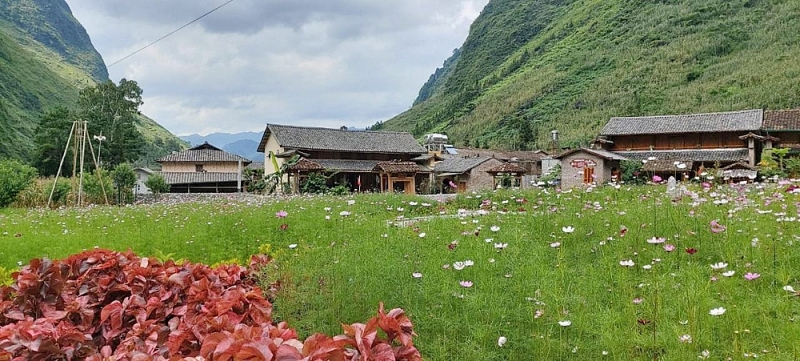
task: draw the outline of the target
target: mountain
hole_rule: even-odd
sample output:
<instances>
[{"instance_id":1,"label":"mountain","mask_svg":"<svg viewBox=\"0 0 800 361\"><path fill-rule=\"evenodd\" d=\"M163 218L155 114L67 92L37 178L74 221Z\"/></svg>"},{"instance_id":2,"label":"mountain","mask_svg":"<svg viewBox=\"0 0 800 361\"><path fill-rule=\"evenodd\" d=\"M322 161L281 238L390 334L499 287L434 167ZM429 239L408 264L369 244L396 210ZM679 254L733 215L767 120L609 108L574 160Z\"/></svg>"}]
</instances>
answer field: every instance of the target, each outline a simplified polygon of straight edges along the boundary
<instances>
[{"instance_id":1,"label":"mountain","mask_svg":"<svg viewBox=\"0 0 800 361\"><path fill-rule=\"evenodd\" d=\"M434 132L447 134L456 145L513 149L548 148L550 130L559 129L562 146L586 145L594 137L610 117L723 111L753 108L781 109L800 107L800 36L800 2L793 0L716 0L698 1L676 0L490 0L471 27L467 39L422 88L419 96L409 110L371 128L410 131L416 136Z\"/></svg>"},{"instance_id":2,"label":"mountain","mask_svg":"<svg viewBox=\"0 0 800 361\"><path fill-rule=\"evenodd\" d=\"M222 149L228 152L242 156L253 161L260 162L264 162L264 154L256 151L260 142L250 139L243 139L225 145Z\"/></svg>"},{"instance_id":3,"label":"mountain","mask_svg":"<svg viewBox=\"0 0 800 361\"><path fill-rule=\"evenodd\" d=\"M33 132L41 115L57 106L75 108L80 89L108 80L108 73L103 59L93 46L84 28L73 16L65 0L0 0L0 157L9 157L27 160L31 157ZM142 115L137 122L137 126L148 142L145 146L147 155L142 159L145 164L153 157L168 154L177 144L177 149L184 149L187 145L148 117Z\"/></svg>"},{"instance_id":4,"label":"mountain","mask_svg":"<svg viewBox=\"0 0 800 361\"><path fill-rule=\"evenodd\" d=\"M239 155L254 161L263 161L264 155L257 152L257 148L264 132L241 132L239 133L212 133L205 136L194 134L179 137L194 146L207 142L228 152Z\"/></svg>"}]
</instances>

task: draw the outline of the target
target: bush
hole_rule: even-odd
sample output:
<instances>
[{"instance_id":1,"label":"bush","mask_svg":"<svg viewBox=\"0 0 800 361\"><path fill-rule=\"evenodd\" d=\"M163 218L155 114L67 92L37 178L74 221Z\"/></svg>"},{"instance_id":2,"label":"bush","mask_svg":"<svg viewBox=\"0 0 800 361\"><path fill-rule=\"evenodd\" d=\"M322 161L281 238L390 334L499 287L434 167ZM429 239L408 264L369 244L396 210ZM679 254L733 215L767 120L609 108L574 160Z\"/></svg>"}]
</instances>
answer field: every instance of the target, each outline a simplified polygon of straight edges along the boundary
<instances>
[{"instance_id":1,"label":"bush","mask_svg":"<svg viewBox=\"0 0 800 361\"><path fill-rule=\"evenodd\" d=\"M107 201L113 200L113 181L108 171L101 168L96 170L92 173L86 173L84 176L83 186L84 194L84 198L87 202L95 204L107 204Z\"/></svg>"},{"instance_id":2,"label":"bush","mask_svg":"<svg viewBox=\"0 0 800 361\"><path fill-rule=\"evenodd\" d=\"M162 175L157 173L155 174L151 174L145 182L145 186L149 188L152 193L153 193L157 198L159 194L169 192L171 186L167 183Z\"/></svg>"},{"instance_id":3,"label":"bush","mask_svg":"<svg viewBox=\"0 0 800 361\"><path fill-rule=\"evenodd\" d=\"M8 159L6 160L0 160L0 207L7 207L14 202L18 194L30 185L36 177L37 173L36 169L15 160Z\"/></svg>"},{"instance_id":4,"label":"bush","mask_svg":"<svg viewBox=\"0 0 800 361\"><path fill-rule=\"evenodd\" d=\"M272 306L256 285L255 275L265 270L270 258L262 255L253 256L249 266L225 265L213 268L200 264L165 262L135 256L131 251L122 253L105 250L91 250L57 261L34 259L17 274L14 285L0 287L0 360L16 359L159 360L199 357L209 360L365 360L382 359L417 361L422 359L412 342L413 326L401 308L385 312L381 304L377 315L364 324L343 325L344 334L333 338L315 333L303 342L297 339L297 333L284 322L275 324L271 318Z\"/></svg>"},{"instance_id":5,"label":"bush","mask_svg":"<svg viewBox=\"0 0 800 361\"><path fill-rule=\"evenodd\" d=\"M642 173L643 162L636 160L624 160L620 162L620 168L622 181L626 183L642 183L646 182L646 176Z\"/></svg>"},{"instance_id":6,"label":"bush","mask_svg":"<svg viewBox=\"0 0 800 361\"><path fill-rule=\"evenodd\" d=\"M325 194L328 190L327 183L328 177L322 174L316 172L312 172L306 177L300 187L301 193Z\"/></svg>"},{"instance_id":7,"label":"bush","mask_svg":"<svg viewBox=\"0 0 800 361\"><path fill-rule=\"evenodd\" d=\"M111 177L113 181L115 189L117 193L117 204L128 203L133 199L133 188L136 183L136 176L131 164L124 163L117 166L115 168L111 173Z\"/></svg>"}]
</instances>

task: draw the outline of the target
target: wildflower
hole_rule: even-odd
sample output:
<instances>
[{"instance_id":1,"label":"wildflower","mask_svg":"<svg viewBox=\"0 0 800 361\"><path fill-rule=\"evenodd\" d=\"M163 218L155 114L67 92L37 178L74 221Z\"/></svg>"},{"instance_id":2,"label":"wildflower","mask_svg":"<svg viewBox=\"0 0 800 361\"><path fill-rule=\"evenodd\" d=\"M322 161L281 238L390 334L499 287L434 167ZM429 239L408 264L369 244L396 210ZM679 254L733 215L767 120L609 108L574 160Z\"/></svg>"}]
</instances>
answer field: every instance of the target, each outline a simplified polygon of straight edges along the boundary
<instances>
[{"instance_id":1,"label":"wildflower","mask_svg":"<svg viewBox=\"0 0 800 361\"><path fill-rule=\"evenodd\" d=\"M275 213L276 218L284 218L288 216L288 212L285 211L285 210L281 210Z\"/></svg>"},{"instance_id":2,"label":"wildflower","mask_svg":"<svg viewBox=\"0 0 800 361\"><path fill-rule=\"evenodd\" d=\"M463 280L459 282L460 286L464 287L465 288L469 288L473 286L473 282L471 281L465 281Z\"/></svg>"},{"instance_id":3,"label":"wildflower","mask_svg":"<svg viewBox=\"0 0 800 361\"><path fill-rule=\"evenodd\" d=\"M501 250L506 248L508 245L508 243L494 243L494 248L497 249Z\"/></svg>"},{"instance_id":4,"label":"wildflower","mask_svg":"<svg viewBox=\"0 0 800 361\"><path fill-rule=\"evenodd\" d=\"M355 204L355 200L348 200L347 203L349 205L353 205Z\"/></svg>"},{"instance_id":5,"label":"wildflower","mask_svg":"<svg viewBox=\"0 0 800 361\"><path fill-rule=\"evenodd\" d=\"M292 244L288 245L289 250L290 249L294 249L297 248L298 244Z\"/></svg>"},{"instance_id":6,"label":"wildflower","mask_svg":"<svg viewBox=\"0 0 800 361\"><path fill-rule=\"evenodd\" d=\"M728 264L723 262L719 262L717 263L711 264L710 267L714 270L718 270L726 268L728 265Z\"/></svg>"},{"instance_id":7,"label":"wildflower","mask_svg":"<svg viewBox=\"0 0 800 361\"><path fill-rule=\"evenodd\" d=\"M497 232L501 229L499 228L501 227L494 225L490 227L490 230L493 232Z\"/></svg>"},{"instance_id":8,"label":"wildflower","mask_svg":"<svg viewBox=\"0 0 800 361\"><path fill-rule=\"evenodd\" d=\"M760 274L758 273L753 273L749 272L745 274L744 277L747 280L754 280L760 277Z\"/></svg>"},{"instance_id":9,"label":"wildflower","mask_svg":"<svg viewBox=\"0 0 800 361\"><path fill-rule=\"evenodd\" d=\"M544 311L540 310L542 309L538 309L535 311L534 318L537 319L543 316L544 315Z\"/></svg>"},{"instance_id":10,"label":"wildflower","mask_svg":"<svg viewBox=\"0 0 800 361\"><path fill-rule=\"evenodd\" d=\"M649 239L648 238L647 243L652 244L658 244L663 243L667 240L663 237L653 237Z\"/></svg>"},{"instance_id":11,"label":"wildflower","mask_svg":"<svg viewBox=\"0 0 800 361\"><path fill-rule=\"evenodd\" d=\"M699 356L698 357L698 358L703 359L708 359L710 356L710 351L708 350L703 350Z\"/></svg>"},{"instance_id":12,"label":"wildflower","mask_svg":"<svg viewBox=\"0 0 800 361\"><path fill-rule=\"evenodd\" d=\"M474 261L468 259L464 261L465 266L470 267L474 265Z\"/></svg>"},{"instance_id":13,"label":"wildflower","mask_svg":"<svg viewBox=\"0 0 800 361\"><path fill-rule=\"evenodd\" d=\"M499 347L503 347L506 343L507 342L507 338L504 336L500 336L498 339L497 343Z\"/></svg>"},{"instance_id":14,"label":"wildflower","mask_svg":"<svg viewBox=\"0 0 800 361\"><path fill-rule=\"evenodd\" d=\"M426 233L424 232L419 233L419 238L424 238L426 235Z\"/></svg>"},{"instance_id":15,"label":"wildflower","mask_svg":"<svg viewBox=\"0 0 800 361\"><path fill-rule=\"evenodd\" d=\"M718 233L722 232L726 230L726 226L723 225L718 223L716 220L712 220L710 223L711 231L713 233Z\"/></svg>"},{"instance_id":16,"label":"wildflower","mask_svg":"<svg viewBox=\"0 0 800 361\"><path fill-rule=\"evenodd\" d=\"M665 244L663 247L666 252L671 252L675 250L676 246L671 244Z\"/></svg>"},{"instance_id":17,"label":"wildflower","mask_svg":"<svg viewBox=\"0 0 800 361\"><path fill-rule=\"evenodd\" d=\"M332 208L330 207L324 207L324 211L326 212L330 212Z\"/></svg>"},{"instance_id":18,"label":"wildflower","mask_svg":"<svg viewBox=\"0 0 800 361\"><path fill-rule=\"evenodd\" d=\"M453 263L453 268L456 270L461 270L465 268L466 266L464 262L458 261Z\"/></svg>"},{"instance_id":19,"label":"wildflower","mask_svg":"<svg viewBox=\"0 0 800 361\"><path fill-rule=\"evenodd\" d=\"M559 321L558 324L563 327L567 327L571 325L571 321L569 320L562 320L564 321Z\"/></svg>"},{"instance_id":20,"label":"wildflower","mask_svg":"<svg viewBox=\"0 0 800 361\"><path fill-rule=\"evenodd\" d=\"M550 243L550 247L555 248L556 248L560 247L561 243L559 242L552 242L554 243Z\"/></svg>"},{"instance_id":21,"label":"wildflower","mask_svg":"<svg viewBox=\"0 0 800 361\"><path fill-rule=\"evenodd\" d=\"M281 231L283 231L287 230L289 225L285 223L283 224L281 224L279 228L280 228Z\"/></svg>"},{"instance_id":22,"label":"wildflower","mask_svg":"<svg viewBox=\"0 0 800 361\"><path fill-rule=\"evenodd\" d=\"M723 272L722 275L726 277L730 277L734 275L735 273L735 271L733 270L728 270L730 271Z\"/></svg>"},{"instance_id":23,"label":"wildflower","mask_svg":"<svg viewBox=\"0 0 800 361\"><path fill-rule=\"evenodd\" d=\"M642 303L643 301L643 299L638 297L636 299L635 297L632 301L633 304L638 305Z\"/></svg>"},{"instance_id":24,"label":"wildflower","mask_svg":"<svg viewBox=\"0 0 800 361\"><path fill-rule=\"evenodd\" d=\"M662 182L663 179L659 176L658 175L654 175L652 178L652 180L654 183L658 183Z\"/></svg>"},{"instance_id":25,"label":"wildflower","mask_svg":"<svg viewBox=\"0 0 800 361\"><path fill-rule=\"evenodd\" d=\"M650 264L645 264L647 265L643 265L642 268L646 270L650 270L652 267L652 265Z\"/></svg>"},{"instance_id":26,"label":"wildflower","mask_svg":"<svg viewBox=\"0 0 800 361\"><path fill-rule=\"evenodd\" d=\"M412 273L412 277L416 279L420 278L422 277L422 273L418 272L414 272L416 273Z\"/></svg>"},{"instance_id":27,"label":"wildflower","mask_svg":"<svg viewBox=\"0 0 800 361\"><path fill-rule=\"evenodd\" d=\"M784 286L783 289L784 290L788 292L790 292L794 293L795 291L793 287L790 285L786 285L788 286Z\"/></svg>"},{"instance_id":28,"label":"wildflower","mask_svg":"<svg viewBox=\"0 0 800 361\"><path fill-rule=\"evenodd\" d=\"M619 233L620 237L624 237L628 230L625 226L621 226L620 229Z\"/></svg>"},{"instance_id":29,"label":"wildflower","mask_svg":"<svg viewBox=\"0 0 800 361\"><path fill-rule=\"evenodd\" d=\"M682 343L692 343L692 339L691 335L687 334L686 334L679 336L679 341Z\"/></svg>"},{"instance_id":30,"label":"wildflower","mask_svg":"<svg viewBox=\"0 0 800 361\"><path fill-rule=\"evenodd\" d=\"M693 248L687 248L686 247L685 252L691 255L695 254L697 251L697 249Z\"/></svg>"},{"instance_id":31,"label":"wildflower","mask_svg":"<svg viewBox=\"0 0 800 361\"><path fill-rule=\"evenodd\" d=\"M719 308L714 308L709 311L709 314L713 316L719 316L725 313L726 311L726 309L722 307L717 307Z\"/></svg>"},{"instance_id":32,"label":"wildflower","mask_svg":"<svg viewBox=\"0 0 800 361\"><path fill-rule=\"evenodd\" d=\"M565 226L567 227L562 227L562 231L565 233L573 233L575 229L574 227L570 226Z\"/></svg>"},{"instance_id":33,"label":"wildflower","mask_svg":"<svg viewBox=\"0 0 800 361\"><path fill-rule=\"evenodd\" d=\"M342 211L338 214L340 214L340 216L346 217L350 215L352 213L348 211Z\"/></svg>"},{"instance_id":34,"label":"wildflower","mask_svg":"<svg viewBox=\"0 0 800 361\"><path fill-rule=\"evenodd\" d=\"M624 260L619 262L620 265L623 266L628 267L632 267L636 264L630 259L626 260Z\"/></svg>"}]
</instances>

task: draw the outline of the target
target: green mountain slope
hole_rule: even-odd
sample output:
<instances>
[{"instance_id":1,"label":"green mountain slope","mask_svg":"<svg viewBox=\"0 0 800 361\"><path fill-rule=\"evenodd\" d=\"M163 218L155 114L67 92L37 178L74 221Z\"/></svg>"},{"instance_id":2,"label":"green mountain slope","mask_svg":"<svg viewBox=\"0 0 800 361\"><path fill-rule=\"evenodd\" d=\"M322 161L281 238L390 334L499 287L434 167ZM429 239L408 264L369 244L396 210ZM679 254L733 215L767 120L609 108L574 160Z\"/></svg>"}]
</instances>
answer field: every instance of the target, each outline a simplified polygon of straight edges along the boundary
<instances>
[{"instance_id":1,"label":"green mountain slope","mask_svg":"<svg viewBox=\"0 0 800 361\"><path fill-rule=\"evenodd\" d=\"M563 145L572 146L588 143L611 116L685 113L759 108L780 109L800 106L800 21L800 2L793 0L650 0L644 1L622 0L491 0L473 24L456 62L444 81L425 91L431 96L394 118L378 124L377 128L412 131L417 136L427 132L446 132L456 144L500 148L547 148L550 129L559 129Z\"/></svg>"},{"instance_id":2,"label":"green mountain slope","mask_svg":"<svg viewBox=\"0 0 800 361\"><path fill-rule=\"evenodd\" d=\"M7 157L30 160L32 147L33 132L41 115L59 105L73 109L77 103L79 90L97 83L108 80L108 73L102 58L94 48L85 30L75 18L64 0L0 0L0 158ZM151 119L143 116L138 119L137 126L148 142L143 162L168 154L171 150L187 148L188 144L182 141Z\"/></svg>"}]
</instances>

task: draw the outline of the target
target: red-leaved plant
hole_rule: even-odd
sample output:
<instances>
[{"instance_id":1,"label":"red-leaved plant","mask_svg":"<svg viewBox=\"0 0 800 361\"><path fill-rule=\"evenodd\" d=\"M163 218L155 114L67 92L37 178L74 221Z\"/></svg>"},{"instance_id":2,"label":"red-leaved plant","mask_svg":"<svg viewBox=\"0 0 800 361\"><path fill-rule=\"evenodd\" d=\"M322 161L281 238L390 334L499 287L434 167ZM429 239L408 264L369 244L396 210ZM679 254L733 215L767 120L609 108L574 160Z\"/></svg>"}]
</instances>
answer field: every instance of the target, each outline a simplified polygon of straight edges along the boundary
<instances>
[{"instance_id":1,"label":"red-leaved plant","mask_svg":"<svg viewBox=\"0 0 800 361\"><path fill-rule=\"evenodd\" d=\"M35 259L14 276L14 284L0 288L0 361L15 360L232 360L303 361L327 360L336 361L373 360L419 361L421 357L412 342L413 330L411 322L401 309L394 309L386 313L382 303L377 315L364 324L343 325L345 334L333 337L315 333L302 343L284 321L275 325L271 318L272 306L257 286L255 276L271 260L265 255L253 255L249 267L225 265L213 269L205 265L187 263L179 265L171 261L162 263L127 252L92 250L55 261ZM377 329L383 330L384 339Z\"/></svg>"}]
</instances>

